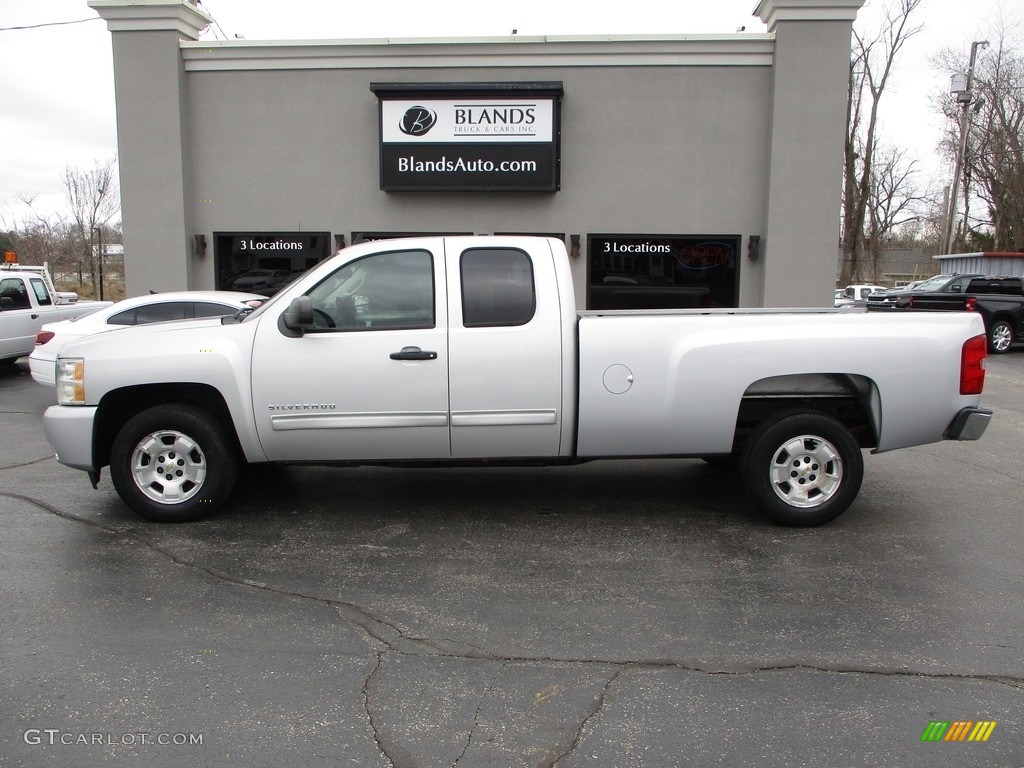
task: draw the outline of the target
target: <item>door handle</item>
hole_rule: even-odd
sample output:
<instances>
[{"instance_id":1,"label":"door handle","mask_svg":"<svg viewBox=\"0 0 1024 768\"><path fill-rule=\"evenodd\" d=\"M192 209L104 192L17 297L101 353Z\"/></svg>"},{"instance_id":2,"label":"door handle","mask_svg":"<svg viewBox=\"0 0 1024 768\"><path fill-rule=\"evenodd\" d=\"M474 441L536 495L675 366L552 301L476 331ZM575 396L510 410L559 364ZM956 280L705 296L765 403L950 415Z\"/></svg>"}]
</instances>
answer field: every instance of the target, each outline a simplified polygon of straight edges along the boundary
<instances>
[{"instance_id":1,"label":"door handle","mask_svg":"<svg viewBox=\"0 0 1024 768\"><path fill-rule=\"evenodd\" d=\"M401 352L394 352L390 354L390 359L395 360L433 360L437 358L437 352L429 351L424 351L415 346L408 346L402 348Z\"/></svg>"}]
</instances>

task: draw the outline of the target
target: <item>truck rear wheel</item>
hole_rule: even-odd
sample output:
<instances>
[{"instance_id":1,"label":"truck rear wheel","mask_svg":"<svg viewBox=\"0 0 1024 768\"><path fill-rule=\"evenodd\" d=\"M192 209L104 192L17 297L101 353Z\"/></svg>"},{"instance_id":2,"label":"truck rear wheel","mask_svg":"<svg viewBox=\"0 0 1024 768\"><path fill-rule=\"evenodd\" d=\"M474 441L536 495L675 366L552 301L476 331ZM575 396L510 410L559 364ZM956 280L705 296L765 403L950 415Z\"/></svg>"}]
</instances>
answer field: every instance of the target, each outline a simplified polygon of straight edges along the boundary
<instances>
[{"instance_id":1,"label":"truck rear wheel","mask_svg":"<svg viewBox=\"0 0 1024 768\"><path fill-rule=\"evenodd\" d=\"M231 439L223 425L214 417L200 409L182 405L160 405L146 410L129 420L116 436L112 445L110 470L114 487L125 503L143 517L158 522L184 522L198 519L211 513L227 498L236 480L239 461Z\"/></svg>"},{"instance_id":2,"label":"truck rear wheel","mask_svg":"<svg viewBox=\"0 0 1024 768\"><path fill-rule=\"evenodd\" d=\"M858 493L863 477L863 459L859 445L846 427L835 419L822 413L808 412L789 412L764 423L755 431L744 452L741 463L741 473L748 491L760 509L775 523L792 526L817 526L834 519L848 508Z\"/></svg>"}]
</instances>

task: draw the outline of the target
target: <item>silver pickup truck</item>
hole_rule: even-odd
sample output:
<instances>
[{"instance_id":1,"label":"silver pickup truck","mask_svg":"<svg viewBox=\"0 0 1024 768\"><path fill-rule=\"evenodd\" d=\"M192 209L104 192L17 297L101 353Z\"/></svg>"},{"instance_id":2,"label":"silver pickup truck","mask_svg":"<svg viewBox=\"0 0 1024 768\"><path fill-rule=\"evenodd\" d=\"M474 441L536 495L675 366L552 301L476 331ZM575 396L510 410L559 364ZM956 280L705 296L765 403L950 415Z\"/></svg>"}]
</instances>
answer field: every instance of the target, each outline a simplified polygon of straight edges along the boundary
<instances>
[{"instance_id":1,"label":"silver pickup truck","mask_svg":"<svg viewBox=\"0 0 1024 768\"><path fill-rule=\"evenodd\" d=\"M878 315L827 310L680 310L577 312L566 247L556 239L516 237L435 237L358 244L314 268L257 310L243 316L130 329L70 343L57 362L57 401L44 415L45 432L61 463L86 471L95 485L108 464L116 490L132 509L153 521L186 521L211 513L228 498L241 463L396 464L506 462L567 463L606 458L695 457L736 463L753 502L778 524L819 525L840 515L856 497L863 477L862 448L883 451L949 439L978 439L992 414L979 406L987 345L980 317L966 313Z\"/></svg>"}]
</instances>

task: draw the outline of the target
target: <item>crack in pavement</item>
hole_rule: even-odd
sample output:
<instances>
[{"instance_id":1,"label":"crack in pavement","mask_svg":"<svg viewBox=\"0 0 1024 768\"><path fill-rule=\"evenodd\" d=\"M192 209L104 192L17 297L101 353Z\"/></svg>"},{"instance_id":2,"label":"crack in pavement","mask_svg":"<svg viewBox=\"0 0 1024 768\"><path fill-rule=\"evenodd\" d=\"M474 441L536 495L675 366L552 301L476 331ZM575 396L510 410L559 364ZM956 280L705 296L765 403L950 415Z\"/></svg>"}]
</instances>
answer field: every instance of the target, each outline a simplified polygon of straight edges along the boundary
<instances>
[{"instance_id":1,"label":"crack in pavement","mask_svg":"<svg viewBox=\"0 0 1024 768\"><path fill-rule=\"evenodd\" d=\"M621 668L614 671L607 681L589 709L584 714L571 742L566 750L550 758L546 758L539 763L537 768L553 768L577 749L582 741L584 731L590 721L598 715L604 708L608 693L611 687L625 670Z\"/></svg>"},{"instance_id":2,"label":"crack in pavement","mask_svg":"<svg viewBox=\"0 0 1024 768\"><path fill-rule=\"evenodd\" d=\"M361 690L364 708L374 741L379 751L392 767L395 768L396 764L395 760L390 753L378 726L370 702L370 690L373 679L381 669L388 650L386 647L376 650L376 662L364 680Z\"/></svg>"},{"instance_id":3,"label":"crack in pavement","mask_svg":"<svg viewBox=\"0 0 1024 768\"><path fill-rule=\"evenodd\" d=\"M370 701L374 678L381 670L388 652L411 657L432 657L500 663L501 667L485 689L478 706L466 745L454 765L465 756L468 751L484 700L510 663L578 665L590 667L609 666L615 669L598 697L582 719L568 748L549 762L545 760L538 765L550 768L578 748L586 726L602 711L609 689L627 669L672 669L709 675L734 676L756 675L770 672L805 671L831 674L987 682L1024 690L1024 677L972 674L878 667L851 664L830 666L794 660L780 660L777 664L718 666L672 658L637 659L606 657L575 658L570 657L515 655L495 653L445 638L450 645L405 630L398 625L377 615L369 608L351 602L286 588L246 578L185 558L169 547L143 535L60 509L43 501L18 493L0 491L0 496L21 501L60 518L90 526L122 540L133 541L149 548L177 565L204 573L214 579L225 583L307 601L329 607L341 618L360 628L375 647L376 661L364 680L361 693L371 732L379 750L391 766L397 766L396 758L380 732Z\"/></svg>"},{"instance_id":4,"label":"crack in pavement","mask_svg":"<svg viewBox=\"0 0 1024 768\"><path fill-rule=\"evenodd\" d=\"M466 742L461 753L452 764L452 768L455 768L467 753L472 743L474 734L479 724L479 717L486 699L507 667L509 662L505 661L501 665L499 669L492 677L485 687L481 695L474 714L473 723L467 735Z\"/></svg>"},{"instance_id":5,"label":"crack in pavement","mask_svg":"<svg viewBox=\"0 0 1024 768\"><path fill-rule=\"evenodd\" d=\"M54 460L53 454L50 454L41 458L13 464L6 464L0 465L0 471L27 467Z\"/></svg>"}]
</instances>

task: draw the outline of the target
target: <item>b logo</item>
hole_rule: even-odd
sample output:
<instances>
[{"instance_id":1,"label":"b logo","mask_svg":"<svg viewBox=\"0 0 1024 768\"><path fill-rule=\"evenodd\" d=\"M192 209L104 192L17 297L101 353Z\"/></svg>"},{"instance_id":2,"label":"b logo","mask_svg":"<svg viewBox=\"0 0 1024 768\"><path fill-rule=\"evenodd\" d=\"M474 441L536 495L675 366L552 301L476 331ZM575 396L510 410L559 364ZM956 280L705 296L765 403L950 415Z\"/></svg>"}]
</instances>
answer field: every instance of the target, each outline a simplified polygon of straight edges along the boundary
<instances>
[{"instance_id":1,"label":"b logo","mask_svg":"<svg viewBox=\"0 0 1024 768\"><path fill-rule=\"evenodd\" d=\"M412 136L422 136L429 132L436 123L437 117L435 112L425 107L419 106L415 106L408 109L403 116L399 126L402 133Z\"/></svg>"}]
</instances>

